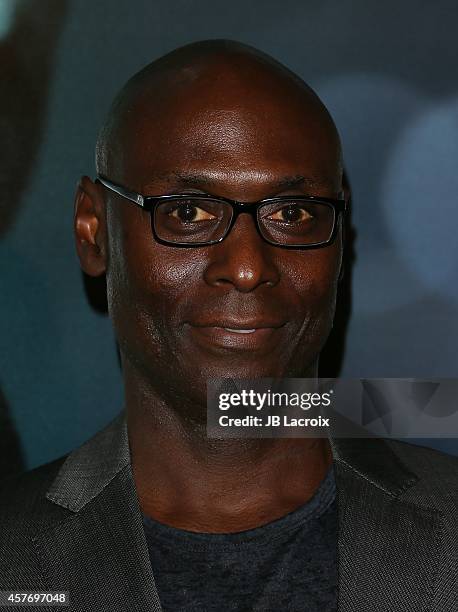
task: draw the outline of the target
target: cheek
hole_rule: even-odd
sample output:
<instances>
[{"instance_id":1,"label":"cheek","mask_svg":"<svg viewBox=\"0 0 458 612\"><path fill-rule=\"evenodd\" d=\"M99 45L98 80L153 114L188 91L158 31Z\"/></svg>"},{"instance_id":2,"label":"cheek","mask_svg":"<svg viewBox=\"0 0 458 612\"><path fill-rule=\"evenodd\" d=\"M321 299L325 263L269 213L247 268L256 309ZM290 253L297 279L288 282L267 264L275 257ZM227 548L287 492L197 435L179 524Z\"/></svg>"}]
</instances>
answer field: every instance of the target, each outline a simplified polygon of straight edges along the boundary
<instances>
[{"instance_id":1,"label":"cheek","mask_svg":"<svg viewBox=\"0 0 458 612\"><path fill-rule=\"evenodd\" d=\"M291 344L291 354L286 375L291 377L304 376L305 369L303 364L309 365L314 362L322 350L331 331L335 312L339 272L340 268L340 245L333 246L301 253L291 263L289 274L293 287L292 292L296 300L295 306L297 315L295 336Z\"/></svg>"},{"instance_id":2,"label":"cheek","mask_svg":"<svg viewBox=\"0 0 458 612\"><path fill-rule=\"evenodd\" d=\"M311 250L300 254L290 274L294 287L294 293L298 302L297 309L300 314L297 324L301 327L296 336L297 341L293 350L295 361L302 363L310 363L321 351L332 329L335 314L340 266L342 253L340 241L336 241L333 245L322 249Z\"/></svg>"},{"instance_id":3,"label":"cheek","mask_svg":"<svg viewBox=\"0 0 458 612\"><path fill-rule=\"evenodd\" d=\"M304 317L312 317L317 322L321 321L324 326L329 325L334 317L341 260L341 248L340 241L336 241L332 246L295 254L294 259L290 261L290 267L288 275L294 288L294 293L298 301L298 306L301 310Z\"/></svg>"},{"instance_id":4,"label":"cheek","mask_svg":"<svg viewBox=\"0 0 458 612\"><path fill-rule=\"evenodd\" d=\"M109 311L118 336L133 336L154 337L155 341L163 343L171 336L169 329L179 317L180 310L191 290L190 284L192 279L202 273L202 265L197 252L187 249L184 254L183 249L168 247L155 242L151 230L149 216L142 211L128 210L108 218L109 242L109 261L107 271L107 287Z\"/></svg>"}]
</instances>

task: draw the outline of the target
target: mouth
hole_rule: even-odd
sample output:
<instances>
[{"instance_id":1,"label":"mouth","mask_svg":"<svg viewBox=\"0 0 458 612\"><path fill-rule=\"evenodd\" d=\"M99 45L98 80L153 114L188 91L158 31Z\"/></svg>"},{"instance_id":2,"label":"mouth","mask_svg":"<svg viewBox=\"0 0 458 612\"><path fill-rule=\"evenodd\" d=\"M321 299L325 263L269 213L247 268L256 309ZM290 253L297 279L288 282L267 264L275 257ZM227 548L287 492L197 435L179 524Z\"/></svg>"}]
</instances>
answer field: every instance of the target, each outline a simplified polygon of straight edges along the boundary
<instances>
[{"instance_id":1,"label":"mouth","mask_svg":"<svg viewBox=\"0 0 458 612\"><path fill-rule=\"evenodd\" d=\"M285 323L252 322L242 323L216 322L206 325L189 325L193 337L199 344L203 344L206 349L215 347L232 350L268 350L274 347L278 341L279 334Z\"/></svg>"}]
</instances>

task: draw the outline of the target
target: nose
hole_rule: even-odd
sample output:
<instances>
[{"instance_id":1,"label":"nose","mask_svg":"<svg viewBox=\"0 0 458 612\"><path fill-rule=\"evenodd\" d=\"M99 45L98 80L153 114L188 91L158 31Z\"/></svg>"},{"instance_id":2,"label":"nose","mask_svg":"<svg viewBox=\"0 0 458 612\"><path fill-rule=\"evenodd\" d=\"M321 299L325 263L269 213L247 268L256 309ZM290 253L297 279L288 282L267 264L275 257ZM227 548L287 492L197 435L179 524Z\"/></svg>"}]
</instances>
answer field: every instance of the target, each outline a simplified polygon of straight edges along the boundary
<instances>
[{"instance_id":1,"label":"nose","mask_svg":"<svg viewBox=\"0 0 458 612\"><path fill-rule=\"evenodd\" d=\"M243 212L238 217L228 236L221 243L211 246L209 263L205 271L205 279L208 284L215 286L232 286L240 292L245 293L252 291L261 286L274 286L280 281L280 273L273 257L273 250L277 248L270 245L259 235L253 217Z\"/></svg>"}]
</instances>

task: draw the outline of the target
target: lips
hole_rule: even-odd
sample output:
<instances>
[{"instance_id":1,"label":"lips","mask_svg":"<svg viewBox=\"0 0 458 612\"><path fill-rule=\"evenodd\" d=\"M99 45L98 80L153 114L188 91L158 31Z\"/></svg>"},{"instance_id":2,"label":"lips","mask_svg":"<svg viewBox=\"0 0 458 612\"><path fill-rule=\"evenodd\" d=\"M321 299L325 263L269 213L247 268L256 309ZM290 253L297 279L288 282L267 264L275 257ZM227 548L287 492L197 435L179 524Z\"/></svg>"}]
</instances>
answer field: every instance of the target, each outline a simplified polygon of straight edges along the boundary
<instances>
[{"instance_id":1,"label":"lips","mask_svg":"<svg viewBox=\"0 0 458 612\"><path fill-rule=\"evenodd\" d=\"M204 327L219 328L225 329L231 331L243 332L247 331L251 332L254 330L268 328L278 328L283 326L286 322L273 319L259 318L254 318L256 319L244 320L226 319L218 321L214 320L189 322L193 327L204 328Z\"/></svg>"},{"instance_id":2,"label":"lips","mask_svg":"<svg viewBox=\"0 0 458 612\"><path fill-rule=\"evenodd\" d=\"M274 347L278 339L278 335L285 324L277 321L258 320L242 321L244 322L231 320L202 322L189 324L190 331L194 340L203 345L208 349L219 348L233 350L267 350Z\"/></svg>"}]
</instances>

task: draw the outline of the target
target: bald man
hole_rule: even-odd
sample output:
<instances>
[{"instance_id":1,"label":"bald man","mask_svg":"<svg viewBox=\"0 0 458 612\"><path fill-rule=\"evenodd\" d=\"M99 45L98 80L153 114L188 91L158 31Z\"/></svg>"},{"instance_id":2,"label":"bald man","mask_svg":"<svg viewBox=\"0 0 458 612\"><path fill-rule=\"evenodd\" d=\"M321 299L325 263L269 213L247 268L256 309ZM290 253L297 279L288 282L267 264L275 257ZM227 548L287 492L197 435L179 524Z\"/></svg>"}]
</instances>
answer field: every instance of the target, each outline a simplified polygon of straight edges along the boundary
<instances>
[{"instance_id":1,"label":"bald man","mask_svg":"<svg viewBox=\"0 0 458 612\"><path fill-rule=\"evenodd\" d=\"M226 41L208 41L183 47L148 65L121 89L101 130L96 149L97 178L82 177L75 200L75 243L83 271L90 276L106 275L108 304L120 351L125 392L125 405L114 421L77 450L4 484L0 516L0 588L13 591L68 592L71 610L148 611L379 611L424 610L446 612L457 611L457 460L442 453L395 441L296 438L213 440L206 435L206 383L208 378L316 378L319 356L332 327L343 254L343 224L349 198L342 184L342 149L335 125L319 98L305 83L276 61L249 47Z\"/></svg>"}]
</instances>

